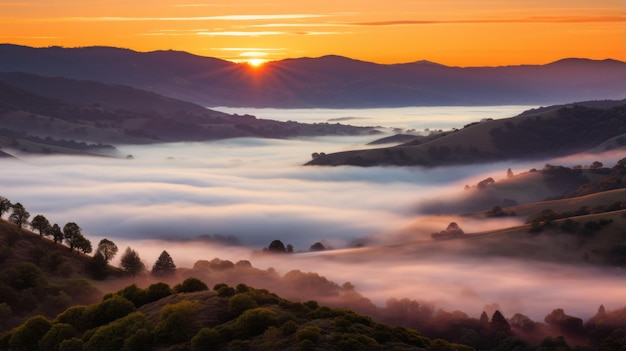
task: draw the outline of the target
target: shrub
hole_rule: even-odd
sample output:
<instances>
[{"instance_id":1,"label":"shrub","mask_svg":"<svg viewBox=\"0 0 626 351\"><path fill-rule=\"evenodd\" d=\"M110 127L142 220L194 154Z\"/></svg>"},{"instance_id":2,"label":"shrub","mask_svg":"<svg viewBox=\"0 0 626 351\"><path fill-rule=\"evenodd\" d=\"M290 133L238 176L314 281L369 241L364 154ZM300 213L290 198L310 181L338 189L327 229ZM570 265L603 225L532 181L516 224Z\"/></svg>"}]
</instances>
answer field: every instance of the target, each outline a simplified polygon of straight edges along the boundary
<instances>
[{"instance_id":1,"label":"shrub","mask_svg":"<svg viewBox=\"0 0 626 351\"><path fill-rule=\"evenodd\" d=\"M124 346L125 339L138 332L137 331L146 327L149 323L148 319L141 312L133 312L127 316L96 329L91 337L84 336L85 342L85 349L92 351L100 351L121 350Z\"/></svg>"},{"instance_id":2,"label":"shrub","mask_svg":"<svg viewBox=\"0 0 626 351\"><path fill-rule=\"evenodd\" d=\"M152 350L152 335L148 329L143 328L138 330L124 341L124 350L141 351L148 351Z\"/></svg>"},{"instance_id":3,"label":"shrub","mask_svg":"<svg viewBox=\"0 0 626 351\"><path fill-rule=\"evenodd\" d=\"M220 333L212 328L203 328L191 339L192 349L194 351L211 351L217 349L220 343Z\"/></svg>"},{"instance_id":4,"label":"shrub","mask_svg":"<svg viewBox=\"0 0 626 351\"><path fill-rule=\"evenodd\" d=\"M173 290L171 289L169 285L163 282L159 282L151 285L148 287L146 292L147 296L147 301L152 302L157 301L165 297L169 296L173 294Z\"/></svg>"},{"instance_id":5,"label":"shrub","mask_svg":"<svg viewBox=\"0 0 626 351\"><path fill-rule=\"evenodd\" d=\"M237 318L235 327L235 334L240 337L246 338L258 335L262 333L270 326L276 325L277 319L277 314L273 311L267 308L254 308L256 309L247 310Z\"/></svg>"},{"instance_id":6,"label":"shrub","mask_svg":"<svg viewBox=\"0 0 626 351\"><path fill-rule=\"evenodd\" d=\"M39 342L47 332L51 329L52 324L46 317L39 315L30 318L23 324L13 331L10 341L9 340L10 349L16 351L28 351L39 350Z\"/></svg>"},{"instance_id":7,"label":"shrub","mask_svg":"<svg viewBox=\"0 0 626 351\"><path fill-rule=\"evenodd\" d=\"M84 342L80 339L75 337L70 339L62 341L60 345L59 346L59 351L83 351Z\"/></svg>"},{"instance_id":8,"label":"shrub","mask_svg":"<svg viewBox=\"0 0 626 351\"><path fill-rule=\"evenodd\" d=\"M242 294L238 294L230 297L228 302L229 312L234 316L239 316L244 312L251 309L258 307L256 300L247 293Z\"/></svg>"},{"instance_id":9,"label":"shrub","mask_svg":"<svg viewBox=\"0 0 626 351\"><path fill-rule=\"evenodd\" d=\"M191 277L184 280L181 284L177 284L174 288L175 291L179 293L186 293L200 291L204 291L208 290L208 286L205 283L198 279L193 277Z\"/></svg>"},{"instance_id":10,"label":"shrub","mask_svg":"<svg viewBox=\"0 0 626 351\"><path fill-rule=\"evenodd\" d=\"M60 344L65 340L71 339L77 335L76 331L71 325L63 323L56 323L58 324L53 324L49 331L43 336L39 344L42 351L55 351L59 350Z\"/></svg>"},{"instance_id":11,"label":"shrub","mask_svg":"<svg viewBox=\"0 0 626 351\"><path fill-rule=\"evenodd\" d=\"M200 327L196 317L199 311L199 302L182 301L178 303L165 306L161 312L160 321L157 325L154 330L155 339L160 342L171 344L177 343L189 340L199 331Z\"/></svg>"},{"instance_id":12,"label":"shrub","mask_svg":"<svg viewBox=\"0 0 626 351\"><path fill-rule=\"evenodd\" d=\"M314 343L316 343L321 336L321 330L319 327L315 326L306 326L297 331L296 336L298 340L299 341L308 340Z\"/></svg>"}]
</instances>

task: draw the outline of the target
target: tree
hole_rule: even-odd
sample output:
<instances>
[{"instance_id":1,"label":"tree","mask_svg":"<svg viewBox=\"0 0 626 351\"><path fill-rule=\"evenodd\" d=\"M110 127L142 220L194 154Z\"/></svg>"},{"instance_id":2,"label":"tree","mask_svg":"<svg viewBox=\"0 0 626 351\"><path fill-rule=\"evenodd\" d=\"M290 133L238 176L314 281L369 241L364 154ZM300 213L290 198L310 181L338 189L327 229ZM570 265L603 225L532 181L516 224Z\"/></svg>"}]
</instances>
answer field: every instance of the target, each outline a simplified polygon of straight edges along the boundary
<instances>
[{"instance_id":1,"label":"tree","mask_svg":"<svg viewBox=\"0 0 626 351\"><path fill-rule=\"evenodd\" d=\"M31 223L31 227L34 231L36 228L39 232L41 239L44 235L47 236L49 235L48 227L50 227L50 224L48 220L43 215L39 214L33 218L33 219Z\"/></svg>"},{"instance_id":2,"label":"tree","mask_svg":"<svg viewBox=\"0 0 626 351\"><path fill-rule=\"evenodd\" d=\"M48 235L52 236L55 243L59 242L63 242L62 241L64 237L63 233L59 225L55 223L50 227L48 228L49 234Z\"/></svg>"},{"instance_id":3,"label":"tree","mask_svg":"<svg viewBox=\"0 0 626 351\"><path fill-rule=\"evenodd\" d=\"M98 280L103 279L107 276L107 262L105 258L100 251L96 251L89 265L90 270L93 278Z\"/></svg>"},{"instance_id":4,"label":"tree","mask_svg":"<svg viewBox=\"0 0 626 351\"><path fill-rule=\"evenodd\" d=\"M12 212L10 216L9 217L9 221L15 223L20 229L23 225L27 223L29 216L30 218L30 213L26 210L22 204L18 202L14 204L11 208L12 208Z\"/></svg>"},{"instance_id":5,"label":"tree","mask_svg":"<svg viewBox=\"0 0 626 351\"><path fill-rule=\"evenodd\" d=\"M275 240L271 242L267 249L267 251L274 253L286 253L286 248L282 241L278 240Z\"/></svg>"},{"instance_id":6,"label":"tree","mask_svg":"<svg viewBox=\"0 0 626 351\"><path fill-rule=\"evenodd\" d=\"M76 223L72 222L68 222L63 228L63 235L65 240L67 244L70 248L70 251L73 251L76 247L80 240L78 237L82 236L81 229Z\"/></svg>"},{"instance_id":7,"label":"tree","mask_svg":"<svg viewBox=\"0 0 626 351\"><path fill-rule=\"evenodd\" d=\"M145 266L141 260L137 252L133 250L128 246L121 258L121 265L122 269L133 276L138 274L145 270Z\"/></svg>"},{"instance_id":8,"label":"tree","mask_svg":"<svg viewBox=\"0 0 626 351\"><path fill-rule=\"evenodd\" d=\"M489 323L490 329L495 332L499 332L510 333L511 329L510 325L506 319L504 317L499 310L496 310L492 316L491 320Z\"/></svg>"},{"instance_id":9,"label":"tree","mask_svg":"<svg viewBox=\"0 0 626 351\"><path fill-rule=\"evenodd\" d=\"M515 175L514 174L511 169L510 167L507 171L507 178L511 178Z\"/></svg>"},{"instance_id":10,"label":"tree","mask_svg":"<svg viewBox=\"0 0 626 351\"><path fill-rule=\"evenodd\" d=\"M118 247L111 241L105 238L99 242L99 243L96 251L102 254L102 255L107 263L116 255L118 251Z\"/></svg>"},{"instance_id":11,"label":"tree","mask_svg":"<svg viewBox=\"0 0 626 351\"><path fill-rule=\"evenodd\" d=\"M169 254L164 250L160 255L157 260L154 264L151 271L152 275L161 276L170 275L176 272L176 266L173 261L173 260Z\"/></svg>"},{"instance_id":12,"label":"tree","mask_svg":"<svg viewBox=\"0 0 626 351\"><path fill-rule=\"evenodd\" d=\"M310 247L309 251L322 251L326 249L324 245L320 242L317 242L310 246Z\"/></svg>"},{"instance_id":13,"label":"tree","mask_svg":"<svg viewBox=\"0 0 626 351\"><path fill-rule=\"evenodd\" d=\"M91 253L92 251L92 246L90 241L81 234L75 238L75 246L77 250L81 251L85 254Z\"/></svg>"},{"instance_id":14,"label":"tree","mask_svg":"<svg viewBox=\"0 0 626 351\"><path fill-rule=\"evenodd\" d=\"M12 204L11 203L7 198L0 196L0 218L6 212L7 212L12 208Z\"/></svg>"}]
</instances>

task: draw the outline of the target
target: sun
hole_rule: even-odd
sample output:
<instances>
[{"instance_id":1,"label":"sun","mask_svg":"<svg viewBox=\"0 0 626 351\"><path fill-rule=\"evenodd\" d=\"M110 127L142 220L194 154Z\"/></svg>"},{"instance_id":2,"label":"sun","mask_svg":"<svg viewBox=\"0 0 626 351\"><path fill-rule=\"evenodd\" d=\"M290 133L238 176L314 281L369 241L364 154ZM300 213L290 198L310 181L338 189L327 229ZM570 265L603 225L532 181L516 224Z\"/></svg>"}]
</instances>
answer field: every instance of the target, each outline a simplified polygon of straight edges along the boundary
<instances>
[{"instance_id":1,"label":"sun","mask_svg":"<svg viewBox=\"0 0 626 351\"><path fill-rule=\"evenodd\" d=\"M257 68L261 66L267 62L266 60L259 58L251 58L246 60L246 63L251 66Z\"/></svg>"}]
</instances>

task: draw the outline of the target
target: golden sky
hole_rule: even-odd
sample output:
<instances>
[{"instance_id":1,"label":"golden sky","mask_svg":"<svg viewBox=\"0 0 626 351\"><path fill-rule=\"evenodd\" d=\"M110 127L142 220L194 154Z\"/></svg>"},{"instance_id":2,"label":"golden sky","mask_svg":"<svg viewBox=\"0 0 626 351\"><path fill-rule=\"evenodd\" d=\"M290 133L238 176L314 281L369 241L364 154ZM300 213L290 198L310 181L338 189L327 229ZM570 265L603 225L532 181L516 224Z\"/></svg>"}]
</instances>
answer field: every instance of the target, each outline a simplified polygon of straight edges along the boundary
<instances>
[{"instance_id":1,"label":"golden sky","mask_svg":"<svg viewBox=\"0 0 626 351\"><path fill-rule=\"evenodd\" d=\"M434 0L430 1L408 0L366 1L362 0L109 0L0 0L0 42L42 47L55 45L68 47L87 46L113 46L145 51L173 49L235 61L254 59L273 60L300 57L315 57L332 54L381 63L397 63L428 60L448 65L465 66L528 64L543 64L567 57L582 57L596 59L612 58L626 61L626 0Z\"/></svg>"}]
</instances>

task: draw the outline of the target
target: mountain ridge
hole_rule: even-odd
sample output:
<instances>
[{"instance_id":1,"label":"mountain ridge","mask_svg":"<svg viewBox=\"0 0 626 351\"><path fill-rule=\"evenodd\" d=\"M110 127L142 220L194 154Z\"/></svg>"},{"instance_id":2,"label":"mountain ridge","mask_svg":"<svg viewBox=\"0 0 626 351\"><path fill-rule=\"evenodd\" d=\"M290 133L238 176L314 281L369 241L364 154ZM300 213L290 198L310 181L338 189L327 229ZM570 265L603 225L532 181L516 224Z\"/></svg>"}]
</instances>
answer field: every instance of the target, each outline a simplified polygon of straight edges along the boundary
<instances>
[{"instance_id":1,"label":"mountain ridge","mask_svg":"<svg viewBox=\"0 0 626 351\"><path fill-rule=\"evenodd\" d=\"M541 65L456 67L421 61L393 64L379 64L331 54L315 58L294 58L268 62L257 69L244 64L172 50L144 52L108 47L63 48L59 47L37 48L0 43L0 72L22 72L45 76L100 81L105 83L127 85L206 106L300 108L327 107L331 108L466 105L549 104L596 99L618 99L626 97L626 63L611 59L599 60L568 58Z\"/></svg>"}]
</instances>

